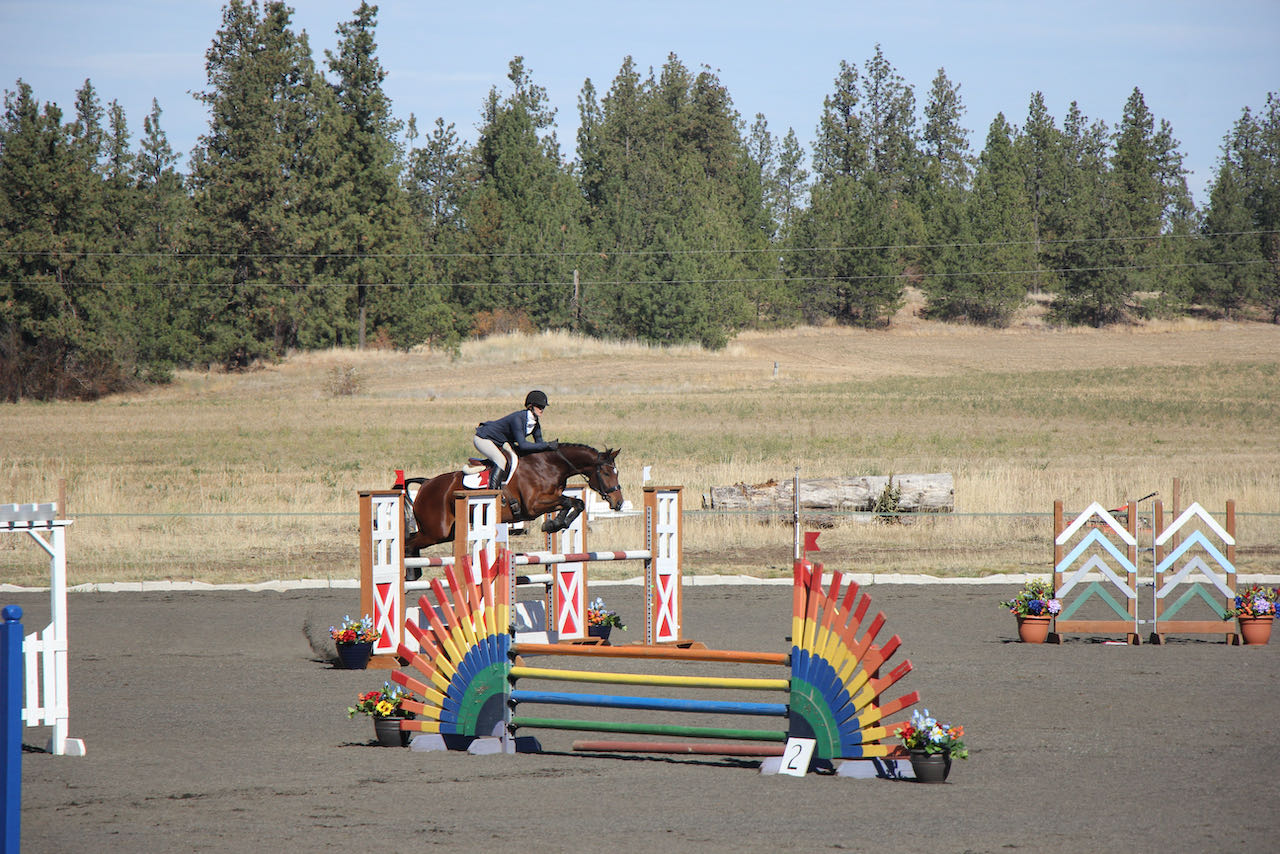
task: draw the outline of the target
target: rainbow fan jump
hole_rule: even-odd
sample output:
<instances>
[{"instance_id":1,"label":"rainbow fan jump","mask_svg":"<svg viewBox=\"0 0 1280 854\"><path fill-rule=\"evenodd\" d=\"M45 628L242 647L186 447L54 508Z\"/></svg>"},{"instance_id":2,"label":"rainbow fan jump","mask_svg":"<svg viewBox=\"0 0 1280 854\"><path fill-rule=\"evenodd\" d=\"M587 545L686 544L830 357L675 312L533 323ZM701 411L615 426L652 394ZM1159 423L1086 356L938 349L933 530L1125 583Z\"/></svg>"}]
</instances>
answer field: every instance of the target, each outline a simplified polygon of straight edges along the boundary
<instances>
[{"instance_id":1,"label":"rainbow fan jump","mask_svg":"<svg viewBox=\"0 0 1280 854\"><path fill-rule=\"evenodd\" d=\"M402 644L397 653L407 666L392 673L393 680L425 698L404 703L418 718L403 722L401 728L461 739L450 746L462 746L469 739L538 728L668 736L697 741L576 743L576 749L736 755L780 755L788 737L815 738L815 760L871 758L904 755L899 747L880 741L895 734L903 722L889 724L885 719L919 701L914 691L885 704L880 696L913 668L906 659L881 676L886 663L901 645L896 635L878 647L874 643L885 621L882 612L867 620L871 599L837 572L824 590L821 568L801 559L795 565L791 654L681 648L659 645L602 646L513 643L509 629L511 609L510 561L501 552L493 567L483 567L480 584L465 583L469 573L446 568L446 585L432 581L433 603L424 595L419 601L427 626L405 625L423 649L415 653ZM663 689L660 695L605 694L525 689L523 682L598 683ZM617 658L684 662L682 673L623 673L606 669ZM524 665L525 657L566 656L598 662L599 670L570 670ZM592 718L535 717L524 714L525 707L536 704L591 710ZM735 665L787 668L773 678L746 677L727 672ZM784 719L785 726L752 729L733 722L745 716ZM690 726L678 722L683 712L726 719L724 724ZM759 692L785 692L789 702L760 702ZM724 701L705 699L708 690L743 694ZM715 668L715 675L688 675L686 670L703 666ZM625 721L615 712L620 708L632 711Z\"/></svg>"}]
</instances>

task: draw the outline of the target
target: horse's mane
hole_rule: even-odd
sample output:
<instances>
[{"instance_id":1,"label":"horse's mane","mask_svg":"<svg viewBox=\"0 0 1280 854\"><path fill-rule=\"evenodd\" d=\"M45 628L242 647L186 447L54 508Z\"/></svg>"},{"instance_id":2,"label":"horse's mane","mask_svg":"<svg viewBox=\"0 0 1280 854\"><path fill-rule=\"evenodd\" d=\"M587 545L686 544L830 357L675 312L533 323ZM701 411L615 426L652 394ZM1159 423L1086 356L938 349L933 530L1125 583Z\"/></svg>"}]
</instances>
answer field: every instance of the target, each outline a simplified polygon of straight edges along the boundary
<instances>
[{"instance_id":1,"label":"horse's mane","mask_svg":"<svg viewBox=\"0 0 1280 854\"><path fill-rule=\"evenodd\" d=\"M597 449L584 443L570 442L560 442L560 449L573 448L577 448L591 451L596 453L600 453Z\"/></svg>"},{"instance_id":2,"label":"horse's mane","mask_svg":"<svg viewBox=\"0 0 1280 854\"><path fill-rule=\"evenodd\" d=\"M572 451L577 450L592 455L598 459L604 456L606 452L584 443L572 442L560 442L559 446L560 452ZM555 454L555 451L545 451L544 453L548 453Z\"/></svg>"}]
</instances>

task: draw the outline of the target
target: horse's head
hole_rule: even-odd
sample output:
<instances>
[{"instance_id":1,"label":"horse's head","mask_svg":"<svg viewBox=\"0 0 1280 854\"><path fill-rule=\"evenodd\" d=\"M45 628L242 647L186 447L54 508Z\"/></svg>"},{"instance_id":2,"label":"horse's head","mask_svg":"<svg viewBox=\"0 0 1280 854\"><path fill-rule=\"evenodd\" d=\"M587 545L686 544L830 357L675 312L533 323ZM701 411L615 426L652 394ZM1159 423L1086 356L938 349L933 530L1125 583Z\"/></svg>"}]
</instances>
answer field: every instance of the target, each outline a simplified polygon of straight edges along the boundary
<instances>
[{"instance_id":1,"label":"horse's head","mask_svg":"<svg viewBox=\"0 0 1280 854\"><path fill-rule=\"evenodd\" d=\"M607 449L599 453L591 469L586 473L589 486L604 498L612 510L616 511L621 509L623 504L623 497L621 488L618 481L618 473L615 462L619 449Z\"/></svg>"}]
</instances>

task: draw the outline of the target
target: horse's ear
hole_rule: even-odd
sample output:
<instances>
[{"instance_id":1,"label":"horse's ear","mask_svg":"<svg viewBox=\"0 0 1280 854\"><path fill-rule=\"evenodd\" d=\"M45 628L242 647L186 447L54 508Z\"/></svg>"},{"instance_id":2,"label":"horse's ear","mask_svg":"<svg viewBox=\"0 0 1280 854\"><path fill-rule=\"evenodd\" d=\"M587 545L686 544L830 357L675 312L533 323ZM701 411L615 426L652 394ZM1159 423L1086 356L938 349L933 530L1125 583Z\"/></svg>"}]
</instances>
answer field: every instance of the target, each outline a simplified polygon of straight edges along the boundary
<instances>
[{"instance_id":1,"label":"horse's ear","mask_svg":"<svg viewBox=\"0 0 1280 854\"><path fill-rule=\"evenodd\" d=\"M611 461L615 460L621 449L606 449L604 456Z\"/></svg>"}]
</instances>

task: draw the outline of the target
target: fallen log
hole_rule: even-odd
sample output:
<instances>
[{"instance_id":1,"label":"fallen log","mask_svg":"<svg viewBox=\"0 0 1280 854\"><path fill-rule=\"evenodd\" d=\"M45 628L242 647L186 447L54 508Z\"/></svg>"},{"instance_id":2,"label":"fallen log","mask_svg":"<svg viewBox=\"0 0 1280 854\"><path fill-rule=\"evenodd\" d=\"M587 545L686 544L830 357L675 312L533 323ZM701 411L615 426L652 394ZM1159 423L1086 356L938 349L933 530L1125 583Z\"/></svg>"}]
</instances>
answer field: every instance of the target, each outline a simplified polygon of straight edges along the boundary
<instances>
[{"instance_id":1,"label":"fallen log","mask_svg":"<svg viewBox=\"0 0 1280 854\"><path fill-rule=\"evenodd\" d=\"M898 490L896 513L937 513L954 512L954 479L950 473L930 473L880 476L840 477L799 481L801 511L864 512L887 509L876 506L892 479L893 489ZM764 483L751 485L743 483L710 487L709 504L710 509L763 511L790 513L795 506L794 485L792 480L779 481L771 480Z\"/></svg>"}]
</instances>

